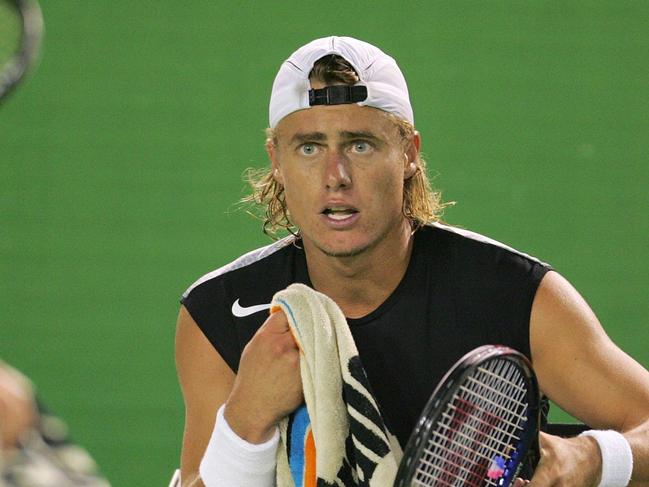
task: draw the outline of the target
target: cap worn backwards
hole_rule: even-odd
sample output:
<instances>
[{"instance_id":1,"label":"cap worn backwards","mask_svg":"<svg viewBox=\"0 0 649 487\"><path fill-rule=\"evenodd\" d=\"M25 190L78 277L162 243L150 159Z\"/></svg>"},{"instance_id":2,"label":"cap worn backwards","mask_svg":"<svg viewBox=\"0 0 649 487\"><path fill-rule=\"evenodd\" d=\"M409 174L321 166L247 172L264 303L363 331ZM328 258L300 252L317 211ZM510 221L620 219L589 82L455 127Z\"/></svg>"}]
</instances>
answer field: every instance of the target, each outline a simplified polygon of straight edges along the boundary
<instances>
[{"instance_id":1,"label":"cap worn backwards","mask_svg":"<svg viewBox=\"0 0 649 487\"><path fill-rule=\"evenodd\" d=\"M328 105L351 103L378 108L391 113L402 119L414 124L414 118L405 79L395 60L371 44L349 37L340 37L332 36L315 40L303 46L293 53L281 66L273 84L269 109L269 123L271 128L275 128L284 117L296 111L309 108L315 105ZM352 87L344 86L329 87L312 91L308 75L317 61L326 56L336 54L348 61L358 74L359 82Z\"/></svg>"}]
</instances>

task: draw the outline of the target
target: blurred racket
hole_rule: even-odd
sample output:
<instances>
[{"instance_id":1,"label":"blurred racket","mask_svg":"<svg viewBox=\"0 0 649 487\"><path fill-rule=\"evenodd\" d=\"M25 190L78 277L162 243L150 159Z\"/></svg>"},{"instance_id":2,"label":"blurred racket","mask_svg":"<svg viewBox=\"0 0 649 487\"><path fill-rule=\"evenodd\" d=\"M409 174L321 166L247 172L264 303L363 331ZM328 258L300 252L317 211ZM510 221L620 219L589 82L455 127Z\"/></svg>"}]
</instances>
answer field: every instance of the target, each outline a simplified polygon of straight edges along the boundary
<instances>
[{"instance_id":1,"label":"blurred racket","mask_svg":"<svg viewBox=\"0 0 649 487\"><path fill-rule=\"evenodd\" d=\"M395 487L419 486L424 487L456 487L511 486L524 464L530 460L528 453L538 452L539 392L536 378L529 362L525 356L507 347L487 345L476 349L462 357L445 376L432 394L406 447L395 481ZM535 465L536 459L530 461Z\"/></svg>"},{"instance_id":2,"label":"blurred racket","mask_svg":"<svg viewBox=\"0 0 649 487\"><path fill-rule=\"evenodd\" d=\"M37 58L43 31L43 21L40 6L36 0L0 0L0 105L5 101L7 96L19 83L24 76L35 63Z\"/></svg>"}]
</instances>

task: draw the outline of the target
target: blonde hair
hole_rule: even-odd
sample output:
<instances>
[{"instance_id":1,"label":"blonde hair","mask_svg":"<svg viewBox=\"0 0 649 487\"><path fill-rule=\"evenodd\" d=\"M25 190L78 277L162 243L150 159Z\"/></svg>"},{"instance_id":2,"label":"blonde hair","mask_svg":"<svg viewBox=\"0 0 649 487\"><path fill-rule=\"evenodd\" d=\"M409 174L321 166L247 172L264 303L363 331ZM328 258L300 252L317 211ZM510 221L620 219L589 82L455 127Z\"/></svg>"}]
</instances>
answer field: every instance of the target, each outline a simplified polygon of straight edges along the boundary
<instances>
[{"instance_id":1,"label":"blonde hair","mask_svg":"<svg viewBox=\"0 0 649 487\"><path fill-rule=\"evenodd\" d=\"M242 199L242 202L252 204L255 208L249 212L263 220L263 232L273 238L277 238L282 229L296 235L299 230L292 224L285 200L284 187L275 180L270 167L258 169L250 168L246 170L245 177L252 189L252 193ZM433 190L426 172L426 162L419 153L416 160L416 173L404 182L403 214L411 223L413 231L426 224L440 220L444 208L450 204L442 202L441 193ZM309 76L311 80L316 79L327 84L337 83L354 84L359 80L355 71L344 58L336 55L328 55L316 62ZM393 115L388 114L396 125L405 147L411 144L416 131L412 124ZM266 132L267 142L276 145L277 140L274 130L267 128Z\"/></svg>"}]
</instances>

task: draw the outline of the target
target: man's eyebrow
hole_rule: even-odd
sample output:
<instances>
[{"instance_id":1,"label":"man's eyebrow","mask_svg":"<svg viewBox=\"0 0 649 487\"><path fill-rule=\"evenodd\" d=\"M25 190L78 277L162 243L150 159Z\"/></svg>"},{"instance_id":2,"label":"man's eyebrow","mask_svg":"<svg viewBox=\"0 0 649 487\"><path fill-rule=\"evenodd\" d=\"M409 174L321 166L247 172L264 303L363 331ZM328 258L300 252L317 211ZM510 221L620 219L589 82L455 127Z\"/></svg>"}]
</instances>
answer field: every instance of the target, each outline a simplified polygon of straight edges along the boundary
<instances>
[{"instance_id":1,"label":"man's eyebrow","mask_svg":"<svg viewBox=\"0 0 649 487\"><path fill-rule=\"evenodd\" d=\"M299 145L308 142L319 142L326 141L328 138L326 134L321 132L310 132L306 133L298 132L292 136L289 142L289 145ZM339 132L340 137L345 140L350 141L348 140L363 139L370 140L377 143L381 141L381 139L371 131L343 131Z\"/></svg>"},{"instance_id":2,"label":"man's eyebrow","mask_svg":"<svg viewBox=\"0 0 649 487\"><path fill-rule=\"evenodd\" d=\"M373 133L368 131L341 131L340 134L342 138L347 140L360 139L366 139L374 141L378 141L381 139Z\"/></svg>"},{"instance_id":3,"label":"man's eyebrow","mask_svg":"<svg viewBox=\"0 0 649 487\"><path fill-rule=\"evenodd\" d=\"M321 132L315 132L303 133L297 132L299 133L294 134L290 141L289 145L299 144L307 142L318 141L323 141L327 139L327 135Z\"/></svg>"}]
</instances>

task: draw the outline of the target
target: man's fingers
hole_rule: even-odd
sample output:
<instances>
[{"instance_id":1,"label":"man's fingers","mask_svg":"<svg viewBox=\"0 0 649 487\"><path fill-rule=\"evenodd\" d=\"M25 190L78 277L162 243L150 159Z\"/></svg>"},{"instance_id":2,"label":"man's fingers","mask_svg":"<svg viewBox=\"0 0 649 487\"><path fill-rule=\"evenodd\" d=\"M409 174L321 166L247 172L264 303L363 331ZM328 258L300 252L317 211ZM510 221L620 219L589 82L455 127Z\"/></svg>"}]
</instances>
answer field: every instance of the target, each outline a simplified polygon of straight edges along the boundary
<instances>
[{"instance_id":1,"label":"man's fingers","mask_svg":"<svg viewBox=\"0 0 649 487\"><path fill-rule=\"evenodd\" d=\"M289 327L288 320L284 312L281 308L271 312L271 313L262 326L266 330L270 332L277 333L284 333L289 331Z\"/></svg>"},{"instance_id":2,"label":"man's fingers","mask_svg":"<svg viewBox=\"0 0 649 487\"><path fill-rule=\"evenodd\" d=\"M539 432L539 443L541 448L543 448L547 446L550 441L552 441L552 436L547 433L543 432Z\"/></svg>"},{"instance_id":3,"label":"man's fingers","mask_svg":"<svg viewBox=\"0 0 649 487\"><path fill-rule=\"evenodd\" d=\"M258 340L267 341L266 337L272 341L267 343L274 343L274 346L281 351L286 350L298 350L300 347L289 325L287 317L282 308L271 309L271 314L257 331L255 335L261 335L255 339Z\"/></svg>"}]
</instances>

